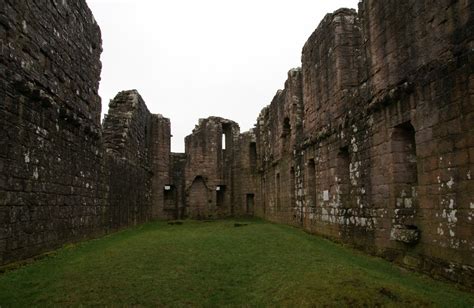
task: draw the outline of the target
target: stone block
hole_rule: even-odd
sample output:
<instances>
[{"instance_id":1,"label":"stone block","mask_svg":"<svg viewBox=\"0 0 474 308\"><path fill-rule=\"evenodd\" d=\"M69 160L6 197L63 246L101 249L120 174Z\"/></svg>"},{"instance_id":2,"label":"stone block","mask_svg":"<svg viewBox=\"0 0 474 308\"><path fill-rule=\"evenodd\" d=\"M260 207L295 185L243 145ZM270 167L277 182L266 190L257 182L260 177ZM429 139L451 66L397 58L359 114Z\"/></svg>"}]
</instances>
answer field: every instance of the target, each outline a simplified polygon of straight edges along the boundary
<instances>
[{"instance_id":1,"label":"stone block","mask_svg":"<svg viewBox=\"0 0 474 308\"><path fill-rule=\"evenodd\" d=\"M420 239L421 234L420 230L416 227L412 226L396 225L392 227L390 235L390 239L394 241L397 241L402 242L408 244L417 244Z\"/></svg>"}]
</instances>

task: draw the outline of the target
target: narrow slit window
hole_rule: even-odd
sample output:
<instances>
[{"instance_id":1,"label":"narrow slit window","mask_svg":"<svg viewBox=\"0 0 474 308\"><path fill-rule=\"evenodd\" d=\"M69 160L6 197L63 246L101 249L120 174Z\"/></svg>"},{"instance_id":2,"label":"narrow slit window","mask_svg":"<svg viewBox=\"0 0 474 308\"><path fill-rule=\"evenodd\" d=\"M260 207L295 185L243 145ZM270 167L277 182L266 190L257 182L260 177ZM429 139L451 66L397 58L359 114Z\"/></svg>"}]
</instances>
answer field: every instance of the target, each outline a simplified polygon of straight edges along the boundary
<instances>
[{"instance_id":1,"label":"narrow slit window","mask_svg":"<svg viewBox=\"0 0 474 308\"><path fill-rule=\"evenodd\" d=\"M249 159L250 167L254 169L256 167L257 157L256 143L255 142L251 142L249 146Z\"/></svg>"}]
</instances>

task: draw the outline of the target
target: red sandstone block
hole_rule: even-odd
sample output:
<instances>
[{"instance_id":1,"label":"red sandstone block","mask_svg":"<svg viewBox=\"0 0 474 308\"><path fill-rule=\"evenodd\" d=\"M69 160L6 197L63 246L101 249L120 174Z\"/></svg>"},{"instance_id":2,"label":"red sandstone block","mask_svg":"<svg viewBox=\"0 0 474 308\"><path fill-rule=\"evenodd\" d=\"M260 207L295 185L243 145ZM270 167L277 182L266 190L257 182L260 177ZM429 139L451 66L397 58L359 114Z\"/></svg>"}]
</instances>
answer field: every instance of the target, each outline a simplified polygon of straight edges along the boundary
<instances>
[{"instance_id":1,"label":"red sandstone block","mask_svg":"<svg viewBox=\"0 0 474 308\"><path fill-rule=\"evenodd\" d=\"M452 139L450 138L444 138L439 140L438 141L437 147L437 151L439 154L443 154L453 152L454 148L454 143Z\"/></svg>"},{"instance_id":2,"label":"red sandstone block","mask_svg":"<svg viewBox=\"0 0 474 308\"><path fill-rule=\"evenodd\" d=\"M466 150L459 150L455 152L454 157L452 161L452 165L455 166L464 166L468 164L469 162L469 152Z\"/></svg>"},{"instance_id":3,"label":"red sandstone block","mask_svg":"<svg viewBox=\"0 0 474 308\"><path fill-rule=\"evenodd\" d=\"M470 147L469 150L469 162L472 164L474 164L474 146L472 147Z\"/></svg>"},{"instance_id":4,"label":"red sandstone block","mask_svg":"<svg viewBox=\"0 0 474 308\"><path fill-rule=\"evenodd\" d=\"M460 135L453 137L455 149L457 150L460 149L465 149L467 146L467 138L465 134L461 135Z\"/></svg>"},{"instance_id":5,"label":"red sandstone block","mask_svg":"<svg viewBox=\"0 0 474 308\"><path fill-rule=\"evenodd\" d=\"M439 197L436 195L426 195L424 196L420 196L418 199L418 201L420 209L434 209L438 208L438 205L440 201Z\"/></svg>"},{"instance_id":6,"label":"red sandstone block","mask_svg":"<svg viewBox=\"0 0 474 308\"><path fill-rule=\"evenodd\" d=\"M438 174L435 169L434 171L426 172L419 172L418 175L418 183L421 185L427 185L435 183L437 183L437 178Z\"/></svg>"},{"instance_id":7,"label":"red sandstone block","mask_svg":"<svg viewBox=\"0 0 474 308\"><path fill-rule=\"evenodd\" d=\"M421 170L424 172L429 172L438 168L439 167L438 162L439 162L439 158L434 156L430 156L432 157L428 157L422 160L420 159L421 160L422 168Z\"/></svg>"},{"instance_id":8,"label":"red sandstone block","mask_svg":"<svg viewBox=\"0 0 474 308\"><path fill-rule=\"evenodd\" d=\"M456 135L462 133L461 122L459 118L452 120L447 123L448 129L448 134L452 135Z\"/></svg>"}]
</instances>

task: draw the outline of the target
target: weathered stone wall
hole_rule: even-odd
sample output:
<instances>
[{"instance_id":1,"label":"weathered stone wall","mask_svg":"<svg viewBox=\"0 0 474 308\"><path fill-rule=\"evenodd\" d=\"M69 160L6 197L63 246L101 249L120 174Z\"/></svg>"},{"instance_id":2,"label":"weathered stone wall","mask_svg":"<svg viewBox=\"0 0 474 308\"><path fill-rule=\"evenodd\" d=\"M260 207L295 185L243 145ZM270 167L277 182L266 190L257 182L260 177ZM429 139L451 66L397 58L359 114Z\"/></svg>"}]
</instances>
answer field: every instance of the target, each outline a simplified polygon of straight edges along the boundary
<instances>
[{"instance_id":1,"label":"weathered stone wall","mask_svg":"<svg viewBox=\"0 0 474 308\"><path fill-rule=\"evenodd\" d=\"M176 217L176 213L170 212L165 205L166 196L165 195L165 186L169 186L172 180L170 175L171 157L171 124L169 119L159 114L153 114L151 126L152 159L151 166L153 174L152 191L152 218L167 219Z\"/></svg>"},{"instance_id":2,"label":"weathered stone wall","mask_svg":"<svg viewBox=\"0 0 474 308\"><path fill-rule=\"evenodd\" d=\"M330 129L336 129L347 116L348 110L353 108L347 103L351 98L353 94L350 90L359 86L359 80L363 79L360 68L362 63L361 32L356 10L341 9L331 14L327 14L316 30L310 37L303 48L302 56L304 114L304 133L306 138L317 138L324 132L330 133Z\"/></svg>"},{"instance_id":3,"label":"weathered stone wall","mask_svg":"<svg viewBox=\"0 0 474 308\"><path fill-rule=\"evenodd\" d=\"M303 47L301 68L290 70L284 89L277 92L270 105L263 109L253 130L241 134L236 122L216 117L202 119L186 140L186 153L170 153L170 121L162 116L151 114L137 91L120 92L112 102L102 128L100 124L100 99L97 92L100 75L101 33L84 1L6 1L0 16L0 97L0 264L32 256L67 242L93 236L150 219L211 218L246 215L256 215L272 221L286 223L347 243L415 269L474 287L474 198L473 169L474 152L473 3L469 1L387 1L363 0L358 10L341 9L327 15Z\"/></svg>"},{"instance_id":4,"label":"weathered stone wall","mask_svg":"<svg viewBox=\"0 0 474 308\"><path fill-rule=\"evenodd\" d=\"M261 173L260 186L262 192L260 197L263 202L261 211L267 219L299 225L302 217L302 199L298 198L297 183L301 180L300 159L300 153L297 149L297 145L301 143L303 124L302 110L303 105L302 88L302 73L300 69L291 69L284 89L277 92L270 106L264 109L257 120L256 136L258 161L257 166Z\"/></svg>"},{"instance_id":5,"label":"weathered stone wall","mask_svg":"<svg viewBox=\"0 0 474 308\"><path fill-rule=\"evenodd\" d=\"M151 151L152 140L151 136L152 128L152 115L149 111L142 98L136 90L119 92L114 99L110 101L108 114L104 115L103 130L103 140L106 152L114 156L138 165L149 166L152 154Z\"/></svg>"},{"instance_id":6,"label":"weathered stone wall","mask_svg":"<svg viewBox=\"0 0 474 308\"><path fill-rule=\"evenodd\" d=\"M185 168L185 183L186 205L185 217L198 218L225 217L234 214L234 182L233 180L236 166L234 157L238 146L239 136L240 130L238 125L232 121L216 117L210 117L206 119L201 119L191 135L187 136L185 140L186 163Z\"/></svg>"},{"instance_id":7,"label":"weathered stone wall","mask_svg":"<svg viewBox=\"0 0 474 308\"><path fill-rule=\"evenodd\" d=\"M474 267L473 223L473 205L474 185L471 177L473 165L472 145L473 119L472 3L465 1L428 2L415 0L402 2L362 1L358 12L342 9L327 15L305 45L302 57L302 114L292 110L288 119L303 117L302 130L297 134L293 152L284 150L287 126L281 115L288 102L279 91L271 104L261 112L256 129L261 202L257 203L256 214L271 220L301 226L309 231L346 242L414 269L460 282L472 287Z\"/></svg>"},{"instance_id":8,"label":"weathered stone wall","mask_svg":"<svg viewBox=\"0 0 474 308\"><path fill-rule=\"evenodd\" d=\"M153 185L162 187L168 178L169 160L170 127L169 120L159 115L151 115L137 91L122 92L111 102L109 114L105 119L103 132L100 123L101 100L97 93L101 67L100 59L101 43L100 31L85 1L7 1L2 3L0 14L0 32L1 44L0 70L1 74L0 101L0 265L29 257L54 248L64 243L92 237L120 228L163 216L163 195L151 194Z\"/></svg>"},{"instance_id":9,"label":"weathered stone wall","mask_svg":"<svg viewBox=\"0 0 474 308\"><path fill-rule=\"evenodd\" d=\"M109 104L109 113L105 115L103 127L103 140L106 153L109 190L108 201L110 226L116 228L146 221L152 217L152 193L151 188L153 172L151 168L152 148L151 150L152 115L148 110L143 100L136 90L120 92Z\"/></svg>"},{"instance_id":10,"label":"weathered stone wall","mask_svg":"<svg viewBox=\"0 0 474 308\"><path fill-rule=\"evenodd\" d=\"M474 4L468 1L442 1L435 4L427 1L409 1L403 5L390 2L383 6L373 1L367 1L361 4L360 13L365 39L364 48L367 54L369 74L368 85L370 92L368 111L371 128L369 133L370 151L372 160L371 175L373 203L380 206L380 215L384 215L376 231L376 245L388 257L409 266L473 286L474 274L473 207L474 185L471 175L474 163L472 136L473 128L473 18ZM414 233L420 239L412 239Z\"/></svg>"},{"instance_id":11,"label":"weathered stone wall","mask_svg":"<svg viewBox=\"0 0 474 308\"><path fill-rule=\"evenodd\" d=\"M105 116L104 127L104 142L109 159L113 163L106 169L112 172L116 171L120 177L110 176L111 183L123 180L123 184L117 185L117 192L111 191L111 195L118 200L111 202L112 209L115 202L131 211L141 217L138 221L144 221L150 218L169 218L169 214L164 207L164 187L170 183L169 175L170 161L170 142L171 138L170 127L170 121L159 114L151 114L142 98L136 90L120 92L109 105L109 114ZM137 221L138 220L132 216L128 218ZM130 167L124 169L124 164ZM119 173L127 170L123 175ZM115 166L115 162L120 162ZM124 185L128 181L129 185Z\"/></svg>"},{"instance_id":12,"label":"weathered stone wall","mask_svg":"<svg viewBox=\"0 0 474 308\"><path fill-rule=\"evenodd\" d=\"M256 204L261 202L260 198L259 181L260 180L257 165L257 148L256 137L253 131L251 131L240 134L238 146L235 157L236 163L236 175L234 178L234 215L239 216L252 216L255 214Z\"/></svg>"},{"instance_id":13,"label":"weathered stone wall","mask_svg":"<svg viewBox=\"0 0 474 308\"><path fill-rule=\"evenodd\" d=\"M370 183L356 179L364 177L370 163L366 150L368 144L364 143L364 118L363 107L357 95L359 80L365 80L361 32L359 19L355 10L341 9L326 16L304 46L302 56L304 120L304 141L301 145L304 202L303 203L303 226L308 230L337 238L343 238L364 246L371 246L367 242L371 240L370 230L371 216L361 205L368 202L366 191Z\"/></svg>"},{"instance_id":14,"label":"weathered stone wall","mask_svg":"<svg viewBox=\"0 0 474 308\"><path fill-rule=\"evenodd\" d=\"M101 45L100 31L84 1L71 1L65 2L8 0L2 2L0 13L0 36L1 40L0 59L0 181L0 264L34 255L68 241L103 232L103 214L107 201L107 189L100 135L100 98L97 93L101 67L100 59Z\"/></svg>"},{"instance_id":15,"label":"weathered stone wall","mask_svg":"<svg viewBox=\"0 0 474 308\"><path fill-rule=\"evenodd\" d=\"M168 212L168 217L170 218L177 219L184 218L186 214L186 198L185 187L186 183L185 174L185 169L187 158L186 153L171 153L170 158L170 169L169 174L171 181L167 191L165 191L165 199L164 210Z\"/></svg>"}]
</instances>

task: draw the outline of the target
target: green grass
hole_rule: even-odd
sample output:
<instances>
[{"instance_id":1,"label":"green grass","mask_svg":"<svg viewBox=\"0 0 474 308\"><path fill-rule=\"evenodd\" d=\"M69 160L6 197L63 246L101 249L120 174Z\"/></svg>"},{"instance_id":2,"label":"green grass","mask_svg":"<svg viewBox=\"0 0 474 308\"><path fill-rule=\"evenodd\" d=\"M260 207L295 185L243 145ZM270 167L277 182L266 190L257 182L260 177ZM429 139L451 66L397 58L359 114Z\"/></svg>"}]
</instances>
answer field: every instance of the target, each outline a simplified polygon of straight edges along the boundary
<instances>
[{"instance_id":1,"label":"green grass","mask_svg":"<svg viewBox=\"0 0 474 308\"><path fill-rule=\"evenodd\" d=\"M187 221L182 225L169 225L164 222L152 223L117 233L103 238L65 247L53 255L0 276L0 307L21 306L95 305L122 306L236 306L344 306L419 306L474 307L474 295L462 292L449 285L426 277L401 270L384 260L370 257L291 227L272 224L257 220L247 220L248 226L234 227L233 219L211 223Z\"/></svg>"}]
</instances>

